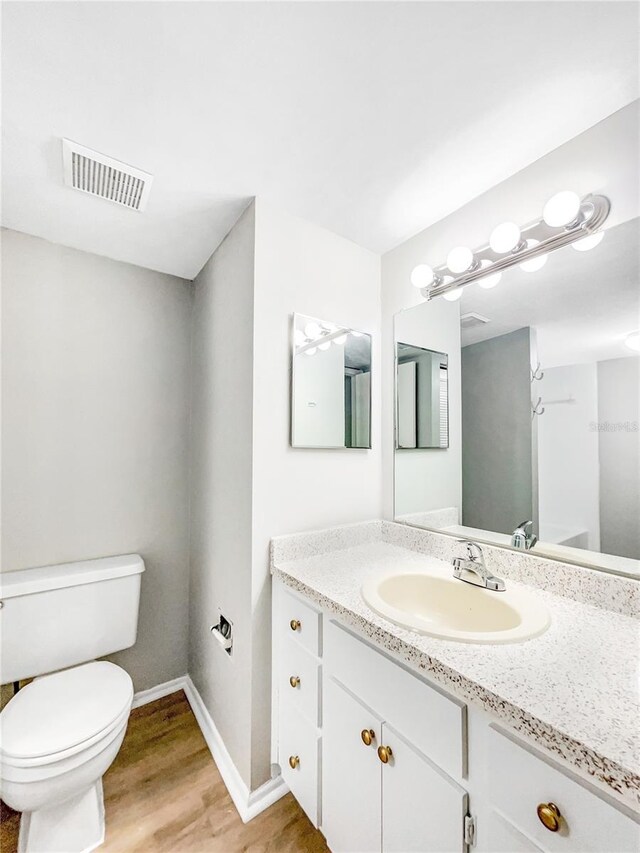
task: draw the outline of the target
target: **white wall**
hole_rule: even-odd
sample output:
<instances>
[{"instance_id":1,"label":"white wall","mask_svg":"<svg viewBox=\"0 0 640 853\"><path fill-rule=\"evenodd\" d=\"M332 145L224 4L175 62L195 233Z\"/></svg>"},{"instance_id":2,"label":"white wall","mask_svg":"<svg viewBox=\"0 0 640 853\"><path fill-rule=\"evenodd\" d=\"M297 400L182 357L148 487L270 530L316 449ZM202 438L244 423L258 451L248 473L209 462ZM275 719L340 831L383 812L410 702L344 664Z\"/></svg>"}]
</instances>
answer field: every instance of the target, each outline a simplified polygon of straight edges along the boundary
<instances>
[{"instance_id":1,"label":"white wall","mask_svg":"<svg viewBox=\"0 0 640 853\"><path fill-rule=\"evenodd\" d=\"M550 541L546 531L557 525L571 530L588 532L588 549L600 551L599 512L599 474L598 433L592 426L598 419L598 399L597 364L591 363L545 369L543 379L536 383L536 393L542 396L546 411L538 419L538 477L540 540ZM565 400L573 397L574 403L548 403L555 400Z\"/></svg>"},{"instance_id":2,"label":"white wall","mask_svg":"<svg viewBox=\"0 0 640 853\"><path fill-rule=\"evenodd\" d=\"M189 672L208 709L242 778L248 786L251 780L251 584L253 385L254 251L255 221L251 204L195 280L192 353L193 373L191 451L191 564ZM234 646L231 658L210 634L210 627L218 622L218 609L233 623Z\"/></svg>"},{"instance_id":3,"label":"white wall","mask_svg":"<svg viewBox=\"0 0 640 853\"><path fill-rule=\"evenodd\" d=\"M374 450L318 450L290 447L291 318L294 311L373 333L373 406L380 408L379 342L380 258L338 236L281 212L259 199L243 215L195 281L193 356L190 672L244 781L253 790L270 777L271 615L269 561L269 539L275 535L381 516L381 438L374 422ZM208 634L219 609L234 622L234 653L230 659Z\"/></svg>"},{"instance_id":4,"label":"white wall","mask_svg":"<svg viewBox=\"0 0 640 853\"><path fill-rule=\"evenodd\" d=\"M486 242L492 228L507 219L524 224L540 216L546 200L561 189L571 189L581 194L600 191L612 199L612 208L607 229L639 215L639 185L629 177L638 173L640 155L637 143L640 117L640 102L636 101L548 154L383 256L382 261L382 289L383 393L382 419L384 515L391 519L393 511L393 359L392 318L396 312L424 302L419 291L410 284L410 272L419 262L436 266L443 262L451 248L458 245L478 246Z\"/></svg>"},{"instance_id":5,"label":"white wall","mask_svg":"<svg viewBox=\"0 0 640 853\"><path fill-rule=\"evenodd\" d=\"M188 576L188 519L187 444L188 440L191 284L180 279L56 245L28 235L6 230L2 232L2 380L3 402L2 443L2 567L5 571L138 551L145 559L137 644L114 658L131 673L138 690L184 674L187 663Z\"/></svg>"},{"instance_id":6,"label":"white wall","mask_svg":"<svg viewBox=\"0 0 640 853\"><path fill-rule=\"evenodd\" d=\"M268 547L271 536L378 517L381 513L381 439L378 416L381 390L380 355L380 257L337 235L285 213L258 199L256 203L256 221L254 365L253 586L253 750L255 762L251 781L255 787L268 777L270 734L269 723L270 683L270 580L268 572ZM289 447L290 322L294 311L372 333L372 449L316 450Z\"/></svg>"},{"instance_id":7,"label":"white wall","mask_svg":"<svg viewBox=\"0 0 640 853\"><path fill-rule=\"evenodd\" d=\"M449 447L395 451L395 476L396 516L456 506L460 517L462 495L461 454L461 363L459 303L438 299L411 310L403 311L395 317L395 339L401 342L448 354ZM387 371L384 376L389 380Z\"/></svg>"}]
</instances>

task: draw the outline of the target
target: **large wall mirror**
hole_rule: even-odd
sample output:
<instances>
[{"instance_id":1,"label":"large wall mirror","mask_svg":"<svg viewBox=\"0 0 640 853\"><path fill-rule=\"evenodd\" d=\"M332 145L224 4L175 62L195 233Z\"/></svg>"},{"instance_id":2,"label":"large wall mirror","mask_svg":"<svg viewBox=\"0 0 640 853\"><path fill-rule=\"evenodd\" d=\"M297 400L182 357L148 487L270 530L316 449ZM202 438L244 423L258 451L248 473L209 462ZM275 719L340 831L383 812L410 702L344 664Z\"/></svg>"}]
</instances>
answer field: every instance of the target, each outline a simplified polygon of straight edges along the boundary
<instances>
[{"instance_id":1,"label":"large wall mirror","mask_svg":"<svg viewBox=\"0 0 640 853\"><path fill-rule=\"evenodd\" d=\"M293 320L292 364L291 441L293 447L320 448L371 448L371 335L333 322L295 313Z\"/></svg>"},{"instance_id":2,"label":"large wall mirror","mask_svg":"<svg viewBox=\"0 0 640 853\"><path fill-rule=\"evenodd\" d=\"M639 219L608 229L601 243L588 251L576 251L571 245L552 253L536 271L508 268L498 285L487 289L475 284L465 288L458 302L437 298L395 316L395 338L399 349L406 346L447 354L449 445L445 448L423 447L407 453L399 444L403 382L398 371L395 470L395 516L399 521L511 547L532 547L531 552L640 577L640 434L639 430L640 356L633 335L640 325Z\"/></svg>"}]
</instances>

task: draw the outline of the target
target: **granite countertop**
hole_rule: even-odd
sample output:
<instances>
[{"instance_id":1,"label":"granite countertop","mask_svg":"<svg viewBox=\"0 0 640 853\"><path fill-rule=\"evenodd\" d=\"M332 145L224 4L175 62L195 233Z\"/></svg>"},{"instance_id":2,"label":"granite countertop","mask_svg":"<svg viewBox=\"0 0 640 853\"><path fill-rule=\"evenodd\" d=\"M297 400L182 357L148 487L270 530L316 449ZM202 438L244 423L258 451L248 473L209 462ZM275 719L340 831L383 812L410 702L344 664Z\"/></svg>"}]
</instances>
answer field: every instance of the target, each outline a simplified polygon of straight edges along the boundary
<instances>
[{"instance_id":1,"label":"granite countertop","mask_svg":"<svg viewBox=\"0 0 640 853\"><path fill-rule=\"evenodd\" d=\"M459 697L488 711L553 755L565 760L582 774L606 785L615 796L637 810L640 802L640 705L638 693L640 622L632 617L540 589L533 590L545 603L551 615L551 625L542 636L520 643L497 645L479 645L440 640L399 627L373 612L365 603L360 592L363 582L370 577L401 571L441 571L450 577L451 564L388 541L377 541L367 541L319 554L286 559L305 549L272 546L272 573L288 586L305 595L346 622L377 645L389 651L417 671L424 673ZM372 539L373 527L359 539ZM524 586L510 578L507 586Z\"/></svg>"}]
</instances>

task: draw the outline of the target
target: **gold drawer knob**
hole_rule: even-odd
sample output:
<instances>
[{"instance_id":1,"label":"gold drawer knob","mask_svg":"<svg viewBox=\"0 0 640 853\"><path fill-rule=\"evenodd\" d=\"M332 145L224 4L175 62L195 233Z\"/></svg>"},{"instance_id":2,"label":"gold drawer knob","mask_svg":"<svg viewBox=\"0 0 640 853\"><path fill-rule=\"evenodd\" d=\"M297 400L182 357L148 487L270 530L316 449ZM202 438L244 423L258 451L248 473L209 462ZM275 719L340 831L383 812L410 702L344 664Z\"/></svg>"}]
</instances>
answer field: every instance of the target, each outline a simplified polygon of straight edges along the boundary
<instances>
[{"instance_id":1,"label":"gold drawer knob","mask_svg":"<svg viewBox=\"0 0 640 853\"><path fill-rule=\"evenodd\" d=\"M299 686L301 682L300 681L300 677L298 676L291 676L289 680L290 685L293 689Z\"/></svg>"},{"instance_id":2,"label":"gold drawer knob","mask_svg":"<svg viewBox=\"0 0 640 853\"><path fill-rule=\"evenodd\" d=\"M301 628L301 624L300 620L296 620L294 619L290 621L290 627L292 631L295 631L300 629Z\"/></svg>"},{"instance_id":3,"label":"gold drawer knob","mask_svg":"<svg viewBox=\"0 0 640 853\"><path fill-rule=\"evenodd\" d=\"M364 729L361 733L361 739L365 746L370 746L375 739L375 734L374 730L370 729Z\"/></svg>"},{"instance_id":4,"label":"gold drawer knob","mask_svg":"<svg viewBox=\"0 0 640 853\"><path fill-rule=\"evenodd\" d=\"M300 761L299 756L292 756L294 755L290 756L288 762L291 768L291 769L295 769L300 765Z\"/></svg>"},{"instance_id":5,"label":"gold drawer knob","mask_svg":"<svg viewBox=\"0 0 640 853\"><path fill-rule=\"evenodd\" d=\"M550 802L551 803L542 803L537 806L537 816L548 831L557 832L560 828L562 816L560 810L554 803Z\"/></svg>"},{"instance_id":6,"label":"gold drawer knob","mask_svg":"<svg viewBox=\"0 0 640 853\"><path fill-rule=\"evenodd\" d=\"M383 764L387 764L393 755L392 749L387 746L379 746L377 752L379 759Z\"/></svg>"}]
</instances>

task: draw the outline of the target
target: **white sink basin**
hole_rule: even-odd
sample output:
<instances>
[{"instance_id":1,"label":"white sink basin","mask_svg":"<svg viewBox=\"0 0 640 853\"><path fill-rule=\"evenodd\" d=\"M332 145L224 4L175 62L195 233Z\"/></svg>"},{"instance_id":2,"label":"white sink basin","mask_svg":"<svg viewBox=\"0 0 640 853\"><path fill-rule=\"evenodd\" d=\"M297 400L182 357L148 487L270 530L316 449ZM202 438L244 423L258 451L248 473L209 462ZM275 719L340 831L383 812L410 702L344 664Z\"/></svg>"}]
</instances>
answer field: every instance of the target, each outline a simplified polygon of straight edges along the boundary
<instances>
[{"instance_id":1,"label":"white sink basin","mask_svg":"<svg viewBox=\"0 0 640 853\"><path fill-rule=\"evenodd\" d=\"M522 589L508 588L503 592L490 591L454 578L450 579L426 573L399 573L365 582L362 588L363 598L370 608L383 617L403 627L438 638L478 644L519 642L539 635L545 631L551 621L545 605L534 594Z\"/></svg>"}]
</instances>

